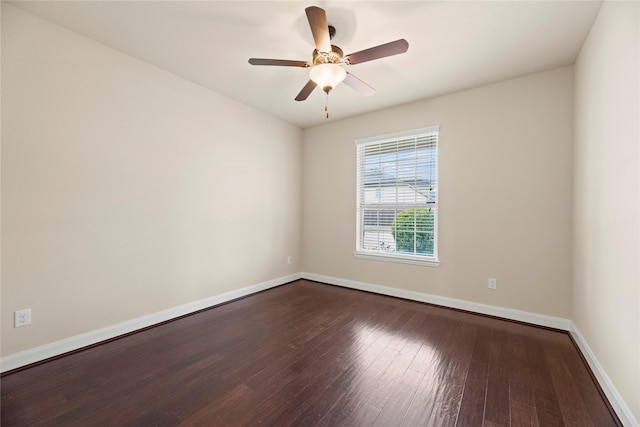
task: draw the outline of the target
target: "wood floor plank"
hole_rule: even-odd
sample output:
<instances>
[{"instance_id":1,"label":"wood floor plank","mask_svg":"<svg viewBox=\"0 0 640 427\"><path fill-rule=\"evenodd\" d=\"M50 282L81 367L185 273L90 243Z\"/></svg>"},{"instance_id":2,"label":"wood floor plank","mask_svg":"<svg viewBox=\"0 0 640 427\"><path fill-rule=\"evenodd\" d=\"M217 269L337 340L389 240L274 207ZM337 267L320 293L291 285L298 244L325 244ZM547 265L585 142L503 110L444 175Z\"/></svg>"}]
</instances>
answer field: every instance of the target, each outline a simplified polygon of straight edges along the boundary
<instances>
[{"instance_id":1,"label":"wood floor plank","mask_svg":"<svg viewBox=\"0 0 640 427\"><path fill-rule=\"evenodd\" d=\"M323 337L317 335L313 341L308 341L308 346L287 345L283 348L288 352L263 369L242 381L250 388L260 392L255 394L253 399L238 400L224 408L220 417L232 420L237 419L242 420L255 413L266 414L273 416L290 409L289 401L306 383L310 383L315 377L323 374L325 361L343 357L349 359L348 351L354 350L346 345L351 341L349 336L340 332L356 323L356 319L349 314L345 315L341 314L334 318L341 321ZM356 309L358 303L356 299L350 309Z\"/></svg>"},{"instance_id":2,"label":"wood floor plank","mask_svg":"<svg viewBox=\"0 0 640 427\"><path fill-rule=\"evenodd\" d=\"M423 379L423 383L414 398L405 416L404 424L409 425L428 425L455 426L458 415L477 330L475 326L457 320L455 321L448 321L438 328L439 333L432 337L434 343L431 348L434 356Z\"/></svg>"},{"instance_id":3,"label":"wood floor plank","mask_svg":"<svg viewBox=\"0 0 640 427\"><path fill-rule=\"evenodd\" d=\"M477 332L467 375L461 403L456 423L456 425L461 427L468 426L482 425L484 421L485 404L489 370L490 350L492 342L492 330L485 326L480 326Z\"/></svg>"},{"instance_id":4,"label":"wood floor plank","mask_svg":"<svg viewBox=\"0 0 640 427\"><path fill-rule=\"evenodd\" d=\"M328 387L338 375L333 375L333 369L339 369L346 366L345 375L349 375L349 382L345 384L347 391L340 400L342 412L339 419L344 420L344 412L349 410L361 399L361 395L366 392L367 388L383 371L397 353L394 349L385 351L392 337L384 331L400 319L403 312L393 307L384 316L384 321L374 325L361 326L357 331L363 333L359 338L361 345L355 347L354 357L341 364L337 364L335 368L330 366L330 375L324 375L319 383L317 379L313 382L312 388L316 390L323 386ZM315 394L314 390L309 391L305 388L303 393L298 393L295 398L294 403L296 411L294 418L298 417L312 402ZM287 420L279 419L274 423L280 425Z\"/></svg>"},{"instance_id":5,"label":"wood floor plank","mask_svg":"<svg viewBox=\"0 0 640 427\"><path fill-rule=\"evenodd\" d=\"M551 375L544 352L544 341L539 337L535 328L524 328L525 344L527 351L527 360L531 374L531 381L533 388L535 405L538 422L542 425L552 425L565 426L562 416L557 395L552 380Z\"/></svg>"},{"instance_id":6,"label":"wood floor plank","mask_svg":"<svg viewBox=\"0 0 640 427\"><path fill-rule=\"evenodd\" d=\"M509 336L506 330L496 327L493 331L493 342L490 348L485 406L484 423L494 426L508 426L510 422L509 381L509 355L507 351Z\"/></svg>"},{"instance_id":7,"label":"wood floor plank","mask_svg":"<svg viewBox=\"0 0 640 427\"><path fill-rule=\"evenodd\" d=\"M463 322L458 322L457 325L449 335L443 346L443 357L441 357L441 378L443 386L439 390L436 400L438 403L431 417L427 419L427 423L431 420L442 425L456 425L471 358L477 332L477 326Z\"/></svg>"},{"instance_id":8,"label":"wood floor plank","mask_svg":"<svg viewBox=\"0 0 640 427\"><path fill-rule=\"evenodd\" d=\"M66 426L279 425L338 425L519 426L556 425L612 426L618 425L568 334L419 303L307 281L300 280L53 360L2 376L0 414L2 426L62 425Z\"/></svg>"},{"instance_id":9,"label":"wood floor plank","mask_svg":"<svg viewBox=\"0 0 640 427\"><path fill-rule=\"evenodd\" d=\"M531 427L535 427L539 426L536 412L535 407L528 405L517 400L512 400L514 401L510 401L511 409L510 425L514 426Z\"/></svg>"},{"instance_id":10,"label":"wood floor plank","mask_svg":"<svg viewBox=\"0 0 640 427\"><path fill-rule=\"evenodd\" d=\"M397 318L403 312L394 308L384 313L384 318L379 314L371 318L367 329L363 330L358 320L351 324L352 329L361 332L353 335L343 333L337 339L337 345L327 346L322 352L308 355L295 361L287 370L268 381L279 388L272 393L264 394L262 399L257 403L259 408L269 408L268 413L261 415L260 421L267 424L275 425L287 424L300 415L317 395L314 394L328 387L334 379L341 376L350 376L358 372L352 367L359 362L362 356L374 357L382 351L386 345L375 331L391 319ZM247 417L243 414L241 420L242 424Z\"/></svg>"},{"instance_id":11,"label":"wood floor plank","mask_svg":"<svg viewBox=\"0 0 640 427\"><path fill-rule=\"evenodd\" d=\"M370 395L375 392L377 386L380 382L384 375L391 367L394 361L398 358L399 352L387 346L380 355L366 367L358 366L358 370L363 372L357 379L349 384L348 392L343 400L349 401L349 405L342 405L342 420L347 425L370 425L376 418L380 410L369 403Z\"/></svg>"},{"instance_id":12,"label":"wood floor plank","mask_svg":"<svg viewBox=\"0 0 640 427\"><path fill-rule=\"evenodd\" d=\"M525 408L535 408L535 403L533 391L530 380L531 374L527 359L526 348L522 330L524 326L517 323L508 323L509 334L507 344L506 352L508 356L509 374L509 395L510 405Z\"/></svg>"},{"instance_id":13,"label":"wood floor plank","mask_svg":"<svg viewBox=\"0 0 640 427\"><path fill-rule=\"evenodd\" d=\"M391 378L401 376L415 356L407 352L401 353L402 349L410 338L410 320L414 318L414 312L409 310L403 312L401 316L390 326L394 333L390 333L386 330L381 332L387 341L387 346L380 357L368 366L359 390L353 390L352 395L348 397L349 404L342 406L342 421L347 425L355 425L372 424L382 407L373 402L375 396L379 399L383 399ZM424 321L424 316L417 319ZM405 335L401 331L406 331Z\"/></svg>"},{"instance_id":14,"label":"wood floor plank","mask_svg":"<svg viewBox=\"0 0 640 427\"><path fill-rule=\"evenodd\" d=\"M404 386L398 388L395 393L390 396L374 421L374 425L379 426L394 426L403 424L406 414L425 375L425 373L408 368L400 379L400 383Z\"/></svg>"},{"instance_id":15,"label":"wood floor plank","mask_svg":"<svg viewBox=\"0 0 640 427\"><path fill-rule=\"evenodd\" d=\"M422 345L421 340L416 340L415 336L420 333L420 329L422 328L427 317L425 313L415 311L405 327L396 334L396 338L389 344L388 348L399 352L393 362L381 377L376 386L371 389L366 397L365 405L370 408L369 412L381 411L390 397L405 385L400 381L404 376L405 372L409 367Z\"/></svg>"},{"instance_id":16,"label":"wood floor plank","mask_svg":"<svg viewBox=\"0 0 640 427\"><path fill-rule=\"evenodd\" d=\"M545 346L547 359L551 369L551 375L559 398L559 402L565 424L572 425L597 426L601 427L612 426L618 421L601 415L605 410L606 406L602 399L579 355L575 350L574 345L566 334L553 333L538 330L548 344Z\"/></svg>"},{"instance_id":17,"label":"wood floor plank","mask_svg":"<svg viewBox=\"0 0 640 427\"><path fill-rule=\"evenodd\" d=\"M567 366L561 350L553 343L545 348L545 354L551 378L558 397L558 401L565 425L578 425L586 427L593 426L586 407L572 377L569 367Z\"/></svg>"}]
</instances>

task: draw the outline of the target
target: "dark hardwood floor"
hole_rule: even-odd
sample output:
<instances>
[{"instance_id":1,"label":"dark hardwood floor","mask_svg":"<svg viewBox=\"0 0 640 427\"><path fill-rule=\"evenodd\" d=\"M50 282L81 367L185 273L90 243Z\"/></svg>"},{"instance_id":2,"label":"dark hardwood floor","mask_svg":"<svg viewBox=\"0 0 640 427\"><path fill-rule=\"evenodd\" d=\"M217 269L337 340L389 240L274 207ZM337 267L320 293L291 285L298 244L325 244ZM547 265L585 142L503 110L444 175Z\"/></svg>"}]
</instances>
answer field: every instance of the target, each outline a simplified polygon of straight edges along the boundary
<instances>
[{"instance_id":1,"label":"dark hardwood floor","mask_svg":"<svg viewBox=\"0 0 640 427\"><path fill-rule=\"evenodd\" d=\"M566 425L603 427L617 425L568 334L434 306L300 280L73 354L1 377L1 426L69 425L90 426L249 425L352 426L370 425L445 426L529 426Z\"/></svg>"}]
</instances>

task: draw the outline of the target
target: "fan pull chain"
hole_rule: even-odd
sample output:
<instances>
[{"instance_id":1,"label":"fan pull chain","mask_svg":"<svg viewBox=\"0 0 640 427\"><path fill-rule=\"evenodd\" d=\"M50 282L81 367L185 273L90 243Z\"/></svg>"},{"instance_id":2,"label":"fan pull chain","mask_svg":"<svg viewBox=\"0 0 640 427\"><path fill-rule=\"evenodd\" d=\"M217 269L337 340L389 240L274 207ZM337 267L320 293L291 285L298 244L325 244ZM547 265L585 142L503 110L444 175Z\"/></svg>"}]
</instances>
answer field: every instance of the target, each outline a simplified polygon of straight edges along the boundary
<instances>
[{"instance_id":1,"label":"fan pull chain","mask_svg":"<svg viewBox=\"0 0 640 427\"><path fill-rule=\"evenodd\" d=\"M329 116L328 107L329 100L328 96L329 96L328 90L326 93L325 107L324 109L326 113L326 117L328 120Z\"/></svg>"}]
</instances>

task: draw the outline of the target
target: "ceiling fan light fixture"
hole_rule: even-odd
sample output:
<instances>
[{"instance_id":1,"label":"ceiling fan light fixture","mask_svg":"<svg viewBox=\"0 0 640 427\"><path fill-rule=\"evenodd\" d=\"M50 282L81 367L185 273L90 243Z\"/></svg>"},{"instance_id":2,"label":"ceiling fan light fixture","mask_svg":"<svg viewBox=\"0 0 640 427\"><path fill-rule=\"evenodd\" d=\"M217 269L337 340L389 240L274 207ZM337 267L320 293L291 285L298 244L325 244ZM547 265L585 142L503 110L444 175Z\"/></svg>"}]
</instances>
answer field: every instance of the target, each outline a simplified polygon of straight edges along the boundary
<instances>
[{"instance_id":1,"label":"ceiling fan light fixture","mask_svg":"<svg viewBox=\"0 0 640 427\"><path fill-rule=\"evenodd\" d=\"M352 65L400 54L406 52L408 48L408 43L405 39L401 39L352 53L346 56L341 48L331 44L336 28L328 25L325 10L316 6L308 6L305 11L314 41L315 48L312 54L312 61L306 61L257 58L249 58L250 65L298 67L310 69L310 79L294 99L298 101L305 101L318 85L327 94L326 99L328 104L329 92L341 82L350 87L364 96L372 95L376 90L345 70L342 65ZM328 105L324 107L328 117Z\"/></svg>"},{"instance_id":2,"label":"ceiling fan light fixture","mask_svg":"<svg viewBox=\"0 0 640 427\"><path fill-rule=\"evenodd\" d=\"M313 67L310 72L310 79L327 92L332 89L338 84L344 80L347 74L344 68L337 64L325 63L327 64L320 64Z\"/></svg>"}]
</instances>

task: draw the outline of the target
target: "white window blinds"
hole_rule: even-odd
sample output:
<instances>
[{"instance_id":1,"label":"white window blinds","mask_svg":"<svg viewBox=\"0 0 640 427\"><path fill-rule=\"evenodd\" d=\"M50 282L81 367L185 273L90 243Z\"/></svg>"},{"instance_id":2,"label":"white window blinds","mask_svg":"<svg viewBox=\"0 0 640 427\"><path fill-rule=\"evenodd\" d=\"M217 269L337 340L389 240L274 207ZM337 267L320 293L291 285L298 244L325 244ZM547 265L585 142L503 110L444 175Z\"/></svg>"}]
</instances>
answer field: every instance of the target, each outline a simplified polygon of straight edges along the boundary
<instances>
[{"instance_id":1,"label":"white window blinds","mask_svg":"<svg viewBox=\"0 0 640 427\"><path fill-rule=\"evenodd\" d=\"M403 133L365 139L356 141L357 149L357 240L356 253L418 261L437 261L437 221L438 201L437 170L438 126Z\"/></svg>"}]
</instances>

